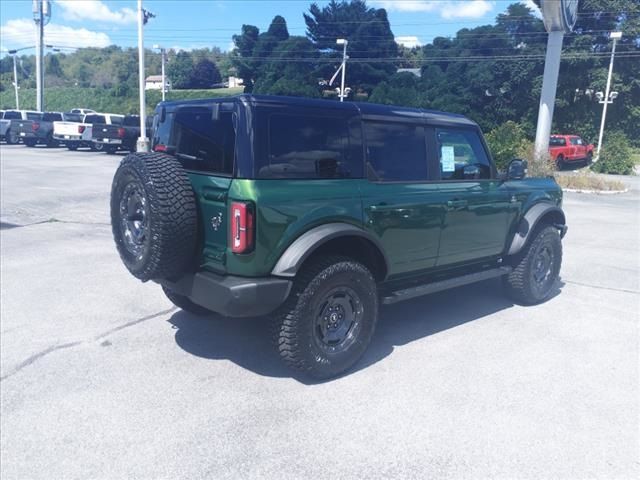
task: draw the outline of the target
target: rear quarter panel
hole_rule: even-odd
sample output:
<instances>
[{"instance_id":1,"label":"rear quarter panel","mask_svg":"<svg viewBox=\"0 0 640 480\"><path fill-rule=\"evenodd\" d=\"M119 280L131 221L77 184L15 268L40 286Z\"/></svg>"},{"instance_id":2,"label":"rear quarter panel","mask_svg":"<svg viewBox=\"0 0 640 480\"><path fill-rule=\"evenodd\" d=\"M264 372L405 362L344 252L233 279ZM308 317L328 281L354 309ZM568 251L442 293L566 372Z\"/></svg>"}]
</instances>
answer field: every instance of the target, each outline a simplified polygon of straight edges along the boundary
<instances>
[{"instance_id":1,"label":"rear quarter panel","mask_svg":"<svg viewBox=\"0 0 640 480\"><path fill-rule=\"evenodd\" d=\"M234 200L253 201L256 206L256 242L254 251L247 255L237 255L227 252L227 271L231 274L249 276L261 276L268 275L286 248L303 233L319 225L334 222L342 222L362 227L362 212L358 180L353 179L299 180L248 180L238 179L233 181L229 193L229 202Z\"/></svg>"}]
</instances>

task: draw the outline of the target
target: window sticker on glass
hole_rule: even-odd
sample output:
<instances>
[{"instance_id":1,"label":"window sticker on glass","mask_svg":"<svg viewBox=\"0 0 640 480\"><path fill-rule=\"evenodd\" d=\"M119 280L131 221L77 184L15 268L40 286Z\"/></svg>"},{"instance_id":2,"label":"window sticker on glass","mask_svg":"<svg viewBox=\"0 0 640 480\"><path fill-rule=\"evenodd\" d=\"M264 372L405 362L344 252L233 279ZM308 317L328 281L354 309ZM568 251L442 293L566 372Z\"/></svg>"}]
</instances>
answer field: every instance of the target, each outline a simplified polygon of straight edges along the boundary
<instances>
[{"instance_id":1,"label":"window sticker on glass","mask_svg":"<svg viewBox=\"0 0 640 480\"><path fill-rule=\"evenodd\" d=\"M455 172L455 165L454 146L441 146L441 163L443 172Z\"/></svg>"}]
</instances>

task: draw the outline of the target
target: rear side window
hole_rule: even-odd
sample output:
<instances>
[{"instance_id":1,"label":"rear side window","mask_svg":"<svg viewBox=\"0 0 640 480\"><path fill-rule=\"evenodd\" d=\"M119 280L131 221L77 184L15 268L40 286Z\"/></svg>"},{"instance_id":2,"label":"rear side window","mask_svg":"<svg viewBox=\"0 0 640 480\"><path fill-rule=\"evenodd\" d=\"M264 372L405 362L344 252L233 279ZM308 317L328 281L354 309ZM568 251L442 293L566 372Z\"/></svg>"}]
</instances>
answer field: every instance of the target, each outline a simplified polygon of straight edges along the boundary
<instances>
[{"instance_id":1,"label":"rear side window","mask_svg":"<svg viewBox=\"0 0 640 480\"><path fill-rule=\"evenodd\" d=\"M439 128L436 132L441 179L446 180L491 179L491 164L477 132L470 130L447 129Z\"/></svg>"},{"instance_id":2,"label":"rear side window","mask_svg":"<svg viewBox=\"0 0 640 480\"><path fill-rule=\"evenodd\" d=\"M75 113L66 113L63 115L64 121L77 123L81 123L83 119L83 115Z\"/></svg>"},{"instance_id":3,"label":"rear side window","mask_svg":"<svg viewBox=\"0 0 640 480\"><path fill-rule=\"evenodd\" d=\"M560 137L551 137L550 140L550 146L564 146L566 145L566 141L564 138Z\"/></svg>"},{"instance_id":4,"label":"rear side window","mask_svg":"<svg viewBox=\"0 0 640 480\"><path fill-rule=\"evenodd\" d=\"M170 140L169 147L175 148L175 155L187 170L191 170L222 175L232 175L235 155L235 130L232 112L221 112L215 121L212 117L212 107L202 107L190 107L178 109L173 115L173 122L171 116L168 112L165 121L160 124L157 135L160 139L167 137L167 132ZM169 133L165 130L173 123L173 131Z\"/></svg>"},{"instance_id":5,"label":"rear side window","mask_svg":"<svg viewBox=\"0 0 640 480\"><path fill-rule=\"evenodd\" d=\"M8 111L4 113L4 119L21 119L21 115L20 112L14 111Z\"/></svg>"},{"instance_id":6,"label":"rear side window","mask_svg":"<svg viewBox=\"0 0 640 480\"><path fill-rule=\"evenodd\" d=\"M274 114L269 117L268 134L268 164L261 167L258 173L259 178L301 178L308 179L331 178L348 178L358 174L359 169L355 165L351 165L353 155L349 155L349 126L345 118L286 114Z\"/></svg>"},{"instance_id":7,"label":"rear side window","mask_svg":"<svg viewBox=\"0 0 640 480\"><path fill-rule=\"evenodd\" d=\"M46 122L50 122L63 120L62 119L62 115L59 113L44 113L43 116L42 120Z\"/></svg>"},{"instance_id":8,"label":"rear side window","mask_svg":"<svg viewBox=\"0 0 640 480\"><path fill-rule=\"evenodd\" d=\"M41 113L33 112L26 112L27 120L40 120L42 119L42 115Z\"/></svg>"},{"instance_id":9,"label":"rear side window","mask_svg":"<svg viewBox=\"0 0 640 480\"><path fill-rule=\"evenodd\" d=\"M102 115L87 115L84 120L84 123L93 124L105 124L106 122L106 118Z\"/></svg>"},{"instance_id":10,"label":"rear side window","mask_svg":"<svg viewBox=\"0 0 640 480\"><path fill-rule=\"evenodd\" d=\"M364 127L364 135L367 154L367 168L369 179L379 181L423 181L428 180L425 129L422 125L374 122L365 122Z\"/></svg>"},{"instance_id":11,"label":"rear side window","mask_svg":"<svg viewBox=\"0 0 640 480\"><path fill-rule=\"evenodd\" d=\"M112 125L122 125L125 117L117 115L119 116L110 116L110 120Z\"/></svg>"}]
</instances>

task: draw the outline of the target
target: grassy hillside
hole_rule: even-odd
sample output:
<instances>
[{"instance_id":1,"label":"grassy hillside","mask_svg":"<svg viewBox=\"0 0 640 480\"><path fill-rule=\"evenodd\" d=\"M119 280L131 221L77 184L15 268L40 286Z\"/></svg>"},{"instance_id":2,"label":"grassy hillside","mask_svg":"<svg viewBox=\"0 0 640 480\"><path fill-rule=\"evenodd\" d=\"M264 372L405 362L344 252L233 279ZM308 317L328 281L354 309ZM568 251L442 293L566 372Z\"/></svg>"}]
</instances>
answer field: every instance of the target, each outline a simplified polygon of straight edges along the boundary
<instances>
[{"instance_id":1,"label":"grassy hillside","mask_svg":"<svg viewBox=\"0 0 640 480\"><path fill-rule=\"evenodd\" d=\"M47 111L67 111L73 108L90 108L100 112L117 113L138 113L138 100L137 91L135 96L121 97L114 96L110 90L95 88L63 87L53 87L45 89L45 106ZM235 88L231 89L195 90L174 90L166 93L166 100L172 100L206 98L230 96L242 93L243 88ZM20 107L24 109L36 109L36 92L32 89L20 89ZM0 105L1 109L15 108L15 95L13 90L0 91ZM161 91L148 91L146 97L147 111L151 112L157 103L161 101Z\"/></svg>"}]
</instances>

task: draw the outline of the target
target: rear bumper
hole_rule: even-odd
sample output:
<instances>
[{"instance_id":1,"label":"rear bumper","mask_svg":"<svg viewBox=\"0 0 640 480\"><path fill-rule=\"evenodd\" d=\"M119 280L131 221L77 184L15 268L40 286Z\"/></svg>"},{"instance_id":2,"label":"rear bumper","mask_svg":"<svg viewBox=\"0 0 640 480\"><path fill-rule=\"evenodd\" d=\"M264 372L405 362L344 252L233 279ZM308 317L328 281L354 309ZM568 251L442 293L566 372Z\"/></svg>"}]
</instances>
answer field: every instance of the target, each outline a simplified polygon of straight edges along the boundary
<instances>
[{"instance_id":1,"label":"rear bumper","mask_svg":"<svg viewBox=\"0 0 640 480\"><path fill-rule=\"evenodd\" d=\"M121 146L123 142L122 139L99 138L98 138L97 138L92 139L93 143L98 143L102 144L107 145Z\"/></svg>"},{"instance_id":2,"label":"rear bumper","mask_svg":"<svg viewBox=\"0 0 640 480\"><path fill-rule=\"evenodd\" d=\"M275 277L257 278L251 278L231 276L222 276L207 272L200 272L184 277L175 282L162 279L159 283L179 294L186 296L195 303L220 314L231 317L248 317L264 315L272 312L284 302L289 295L292 285L292 281Z\"/></svg>"}]
</instances>

